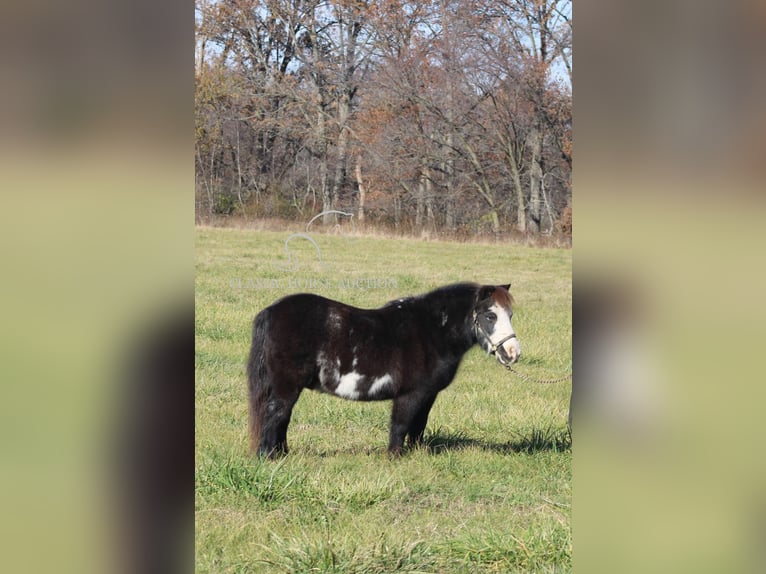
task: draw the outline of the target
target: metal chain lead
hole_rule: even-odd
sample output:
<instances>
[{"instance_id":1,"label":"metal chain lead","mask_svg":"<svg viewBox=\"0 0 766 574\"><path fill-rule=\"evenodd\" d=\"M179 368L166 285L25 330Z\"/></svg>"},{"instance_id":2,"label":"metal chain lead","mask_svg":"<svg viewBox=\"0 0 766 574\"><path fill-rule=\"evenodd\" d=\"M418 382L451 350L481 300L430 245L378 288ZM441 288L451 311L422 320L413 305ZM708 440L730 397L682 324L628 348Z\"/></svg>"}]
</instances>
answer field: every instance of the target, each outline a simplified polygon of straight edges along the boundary
<instances>
[{"instance_id":1,"label":"metal chain lead","mask_svg":"<svg viewBox=\"0 0 766 574\"><path fill-rule=\"evenodd\" d=\"M526 381L542 384L553 384L565 381L572 378L571 372L567 375L553 379L539 379L526 375L515 370L508 364L501 362L508 370ZM495 344L491 343L491 338L481 326L474 311L474 327L484 335L491 346L489 352L496 355L497 348L506 341L512 338L516 338L515 332Z\"/></svg>"},{"instance_id":2,"label":"metal chain lead","mask_svg":"<svg viewBox=\"0 0 766 574\"><path fill-rule=\"evenodd\" d=\"M506 368L513 373L526 381L531 382L542 384L553 384L572 379L572 374L570 373L567 375L558 378L552 379L540 379L529 376L519 372L515 370L509 365L505 365Z\"/></svg>"}]
</instances>

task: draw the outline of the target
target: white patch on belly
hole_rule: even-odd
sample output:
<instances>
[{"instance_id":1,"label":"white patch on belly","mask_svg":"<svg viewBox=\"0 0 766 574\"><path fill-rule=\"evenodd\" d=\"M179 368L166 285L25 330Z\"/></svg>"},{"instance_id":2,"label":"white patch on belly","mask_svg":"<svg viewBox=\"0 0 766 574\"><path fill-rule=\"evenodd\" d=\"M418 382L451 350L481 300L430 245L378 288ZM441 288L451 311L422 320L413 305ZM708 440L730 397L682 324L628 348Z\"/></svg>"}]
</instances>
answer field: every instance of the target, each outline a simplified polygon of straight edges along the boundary
<instances>
[{"instance_id":1,"label":"white patch on belly","mask_svg":"<svg viewBox=\"0 0 766 574\"><path fill-rule=\"evenodd\" d=\"M391 376L389 374L385 374L385 375L375 378L369 390L368 394L371 398L379 394L388 387L392 385L393 381Z\"/></svg>"},{"instance_id":2,"label":"white patch on belly","mask_svg":"<svg viewBox=\"0 0 766 574\"><path fill-rule=\"evenodd\" d=\"M356 386L363 377L363 375L352 370L352 372L342 375L336 388L334 393L345 398L356 400L360 397L360 393Z\"/></svg>"}]
</instances>

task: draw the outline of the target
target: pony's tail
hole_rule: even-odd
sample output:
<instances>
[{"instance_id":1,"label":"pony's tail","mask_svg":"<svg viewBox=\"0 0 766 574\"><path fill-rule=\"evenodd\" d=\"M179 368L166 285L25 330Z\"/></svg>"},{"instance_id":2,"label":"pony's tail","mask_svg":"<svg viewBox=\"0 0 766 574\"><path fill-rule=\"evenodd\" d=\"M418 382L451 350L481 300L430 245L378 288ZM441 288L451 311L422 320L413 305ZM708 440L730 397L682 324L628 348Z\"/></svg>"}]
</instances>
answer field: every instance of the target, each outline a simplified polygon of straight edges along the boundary
<instances>
[{"instance_id":1,"label":"pony's tail","mask_svg":"<svg viewBox=\"0 0 766 574\"><path fill-rule=\"evenodd\" d=\"M265 407L271 392L271 385L265 358L265 348L269 319L267 309L260 312L254 320L251 348L247 368L249 395L249 421L250 453L256 453L259 447Z\"/></svg>"}]
</instances>

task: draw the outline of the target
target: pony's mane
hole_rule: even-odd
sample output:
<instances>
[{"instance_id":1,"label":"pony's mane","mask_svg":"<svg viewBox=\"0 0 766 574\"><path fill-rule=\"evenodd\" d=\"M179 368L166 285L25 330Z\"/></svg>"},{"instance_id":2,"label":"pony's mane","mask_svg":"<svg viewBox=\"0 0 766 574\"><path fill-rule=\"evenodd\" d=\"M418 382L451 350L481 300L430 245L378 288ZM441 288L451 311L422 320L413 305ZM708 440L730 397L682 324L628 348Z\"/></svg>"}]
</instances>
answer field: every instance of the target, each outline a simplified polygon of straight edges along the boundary
<instances>
[{"instance_id":1,"label":"pony's mane","mask_svg":"<svg viewBox=\"0 0 766 574\"><path fill-rule=\"evenodd\" d=\"M468 282L461 282L439 287L433 290L414 297L412 299L425 300L443 299L454 300L457 298L461 298L467 301L473 300L480 288L479 284Z\"/></svg>"},{"instance_id":2,"label":"pony's mane","mask_svg":"<svg viewBox=\"0 0 766 574\"><path fill-rule=\"evenodd\" d=\"M449 299L459 296L469 298L477 295L482 286L480 284L471 282L461 282L439 287L431 291L418 295L396 299L385 304L384 306L388 306L413 301L419 301L445 297ZM494 291L492 295L493 300L498 304L509 309L514 304L514 300L509 291L502 287L498 287Z\"/></svg>"}]
</instances>

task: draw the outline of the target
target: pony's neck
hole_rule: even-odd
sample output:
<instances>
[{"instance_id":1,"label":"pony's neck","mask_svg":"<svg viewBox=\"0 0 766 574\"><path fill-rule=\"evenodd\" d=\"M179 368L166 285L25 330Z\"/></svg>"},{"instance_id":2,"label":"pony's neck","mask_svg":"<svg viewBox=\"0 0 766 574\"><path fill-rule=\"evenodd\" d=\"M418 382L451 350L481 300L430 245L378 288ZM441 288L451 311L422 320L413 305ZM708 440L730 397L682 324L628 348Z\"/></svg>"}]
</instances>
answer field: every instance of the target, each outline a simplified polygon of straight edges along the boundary
<instances>
[{"instance_id":1,"label":"pony's neck","mask_svg":"<svg viewBox=\"0 0 766 574\"><path fill-rule=\"evenodd\" d=\"M462 354L466 352L477 342L473 330L473 323L472 310L474 306L475 295L467 290L453 293L449 293L445 290L438 290L431 293L425 294L423 297L430 312L429 316L430 322L429 328L434 330L442 336L447 335L447 340L452 347Z\"/></svg>"}]
</instances>

